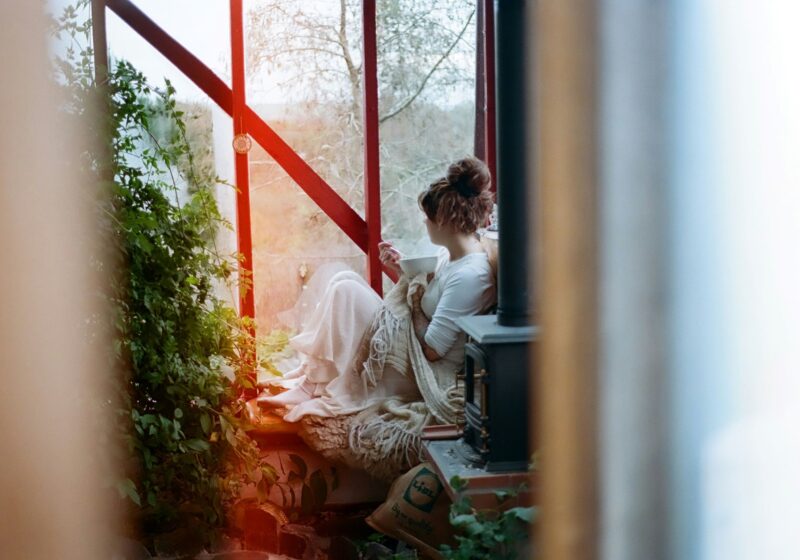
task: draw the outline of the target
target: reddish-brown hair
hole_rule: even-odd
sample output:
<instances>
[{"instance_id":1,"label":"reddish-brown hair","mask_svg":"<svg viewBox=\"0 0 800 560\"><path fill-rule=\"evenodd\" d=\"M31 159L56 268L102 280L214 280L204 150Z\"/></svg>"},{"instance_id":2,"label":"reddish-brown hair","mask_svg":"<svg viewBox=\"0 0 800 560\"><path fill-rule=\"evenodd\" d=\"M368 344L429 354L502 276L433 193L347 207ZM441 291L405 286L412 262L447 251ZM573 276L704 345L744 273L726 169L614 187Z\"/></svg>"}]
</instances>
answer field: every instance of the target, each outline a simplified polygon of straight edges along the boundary
<instances>
[{"instance_id":1,"label":"reddish-brown hair","mask_svg":"<svg viewBox=\"0 0 800 560\"><path fill-rule=\"evenodd\" d=\"M490 191L491 179L488 167L481 161L472 156L458 161L450 165L445 176L435 181L424 191L420 194L418 200L420 207L431 221L439 225L450 225L458 232L469 234L484 226L493 206L493 196Z\"/></svg>"}]
</instances>

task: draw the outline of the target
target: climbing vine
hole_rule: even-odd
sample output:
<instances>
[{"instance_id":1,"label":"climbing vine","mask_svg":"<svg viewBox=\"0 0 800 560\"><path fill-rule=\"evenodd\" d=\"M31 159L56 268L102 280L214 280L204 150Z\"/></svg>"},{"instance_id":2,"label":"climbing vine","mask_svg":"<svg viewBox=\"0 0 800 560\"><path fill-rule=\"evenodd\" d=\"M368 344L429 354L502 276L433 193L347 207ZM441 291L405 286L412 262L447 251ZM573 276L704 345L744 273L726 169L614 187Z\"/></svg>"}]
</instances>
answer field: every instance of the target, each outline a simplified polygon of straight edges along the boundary
<instances>
[{"instance_id":1,"label":"climbing vine","mask_svg":"<svg viewBox=\"0 0 800 560\"><path fill-rule=\"evenodd\" d=\"M225 512L243 484L255 480L276 480L273 468L258 465L258 449L246 433L240 393L253 385L248 373L254 349L251 327L219 296L221 290L233 293L236 255L220 255L214 244L219 229L231 227L219 214L213 190L221 182L209 169L196 165L186 130L186 116L180 109L169 81L161 88L154 87L126 60L112 60L105 83L96 83L90 39L91 21L80 21L88 2L83 0L54 19L54 33L64 44L55 60L58 81L65 91L64 118L82 119L92 132L95 141L87 148L81 165L92 172L86 179L94 185L82 194L96 211L98 234L113 250L98 251L90 264L108 288L99 295L108 303L110 321L92 321L90 329L103 330L112 341L108 377L117 398L111 402L115 422L109 429L109 442L118 444L124 458L122 474L110 481L136 521L133 534L146 537L191 525L202 529L196 533L214 539L215 530L225 526Z\"/></svg>"}]
</instances>

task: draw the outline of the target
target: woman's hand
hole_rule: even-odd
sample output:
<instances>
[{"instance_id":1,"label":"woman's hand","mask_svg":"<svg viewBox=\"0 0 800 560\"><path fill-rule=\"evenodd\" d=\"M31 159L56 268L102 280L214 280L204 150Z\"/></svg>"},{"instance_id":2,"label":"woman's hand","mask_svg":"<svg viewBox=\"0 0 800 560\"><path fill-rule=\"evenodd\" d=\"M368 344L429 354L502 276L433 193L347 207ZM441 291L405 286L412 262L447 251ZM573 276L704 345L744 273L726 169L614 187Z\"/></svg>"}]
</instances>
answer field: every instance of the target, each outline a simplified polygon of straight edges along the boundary
<instances>
[{"instance_id":1,"label":"woman's hand","mask_svg":"<svg viewBox=\"0 0 800 560\"><path fill-rule=\"evenodd\" d=\"M421 304L421 300L424 295L426 291L426 285L421 284L417 284L414 292L411 293L411 300L413 305L420 306ZM434 277L436 273L430 273L426 275L426 280L428 285Z\"/></svg>"},{"instance_id":2,"label":"woman's hand","mask_svg":"<svg viewBox=\"0 0 800 560\"><path fill-rule=\"evenodd\" d=\"M401 271L399 264L400 259L402 258L402 255L390 242L385 241L378 243L379 253L379 259L385 267L395 272L399 275Z\"/></svg>"},{"instance_id":3,"label":"woman's hand","mask_svg":"<svg viewBox=\"0 0 800 560\"><path fill-rule=\"evenodd\" d=\"M415 290L411 295L411 299L414 306L421 306L421 300L424 295L425 291L425 286L418 284Z\"/></svg>"}]
</instances>

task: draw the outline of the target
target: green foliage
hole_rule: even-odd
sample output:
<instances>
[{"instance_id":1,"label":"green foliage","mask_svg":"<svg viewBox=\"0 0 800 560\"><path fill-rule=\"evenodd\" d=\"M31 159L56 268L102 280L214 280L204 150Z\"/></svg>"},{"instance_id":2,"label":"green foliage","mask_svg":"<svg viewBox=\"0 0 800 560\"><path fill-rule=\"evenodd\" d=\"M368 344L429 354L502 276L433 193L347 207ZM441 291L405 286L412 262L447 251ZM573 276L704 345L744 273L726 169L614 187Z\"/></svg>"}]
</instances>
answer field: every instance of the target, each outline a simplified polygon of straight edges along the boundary
<instances>
[{"instance_id":1,"label":"green foliage","mask_svg":"<svg viewBox=\"0 0 800 560\"><path fill-rule=\"evenodd\" d=\"M257 341L257 355L259 359L259 366L267 371L274 376L278 377L284 374L276 368L275 363L279 360L287 358L294 352L289 345L289 338L293 335L290 331L282 329L274 329L265 336L259 337Z\"/></svg>"},{"instance_id":2,"label":"green foliage","mask_svg":"<svg viewBox=\"0 0 800 560\"><path fill-rule=\"evenodd\" d=\"M372 533L364 540L354 540L360 558L369 558L373 560L417 560L419 555L416 549L408 548L406 543L401 541L397 543L398 550L394 552L386 552L381 554L374 550L370 551L370 544L376 543L385 547L390 550L393 548L394 543L392 539L380 533Z\"/></svg>"},{"instance_id":3,"label":"green foliage","mask_svg":"<svg viewBox=\"0 0 800 560\"><path fill-rule=\"evenodd\" d=\"M78 23L88 1L69 8L54 23L55 35L69 42L55 66L68 99L63 108L67 117L88 120L96 139L81 164L92 171L102 195L90 200L97 212L98 236L113 245L113 254L98 253L93 264L98 271L117 271L103 297L108 302L114 317L106 327L113 341L108 375L116 390L116 424L109 427L111 441L121 441L126 454L131 460L114 486L140 522L138 529L150 534L201 522L214 537L214 529L224 526L226 505L237 496L241 484L251 482L256 470L267 480L275 474L258 468L258 450L247 434L240 393L253 385L247 375L255 347L249 324L239 319L235 311L214 295L219 286L230 286L236 256L222 257L215 250L214 241L219 228L229 227L219 215L212 190L219 181L207 168L196 169L183 115L176 104L174 87L167 81L162 89L152 87L141 73L125 61L111 62L106 84L96 84L89 41L91 23ZM107 119L90 118L96 110Z\"/></svg>"},{"instance_id":4,"label":"green foliage","mask_svg":"<svg viewBox=\"0 0 800 560\"><path fill-rule=\"evenodd\" d=\"M259 338L258 345L259 356L263 356L273 360L290 355L292 351L289 346L289 340L293 333L287 330L279 329L273 329L270 333L263 337Z\"/></svg>"},{"instance_id":5,"label":"green foliage","mask_svg":"<svg viewBox=\"0 0 800 560\"><path fill-rule=\"evenodd\" d=\"M515 507L502 510L502 506L518 495L518 491L496 492L498 510L478 510L472 507L470 500L463 496L450 507L450 522L460 533L455 537L459 545L455 548L445 545L441 549L443 557L447 560L515 560L521 557L520 552L529 535L530 527L539 512L534 507ZM450 482L455 491L459 492L466 487L466 482L458 477L453 477Z\"/></svg>"}]
</instances>

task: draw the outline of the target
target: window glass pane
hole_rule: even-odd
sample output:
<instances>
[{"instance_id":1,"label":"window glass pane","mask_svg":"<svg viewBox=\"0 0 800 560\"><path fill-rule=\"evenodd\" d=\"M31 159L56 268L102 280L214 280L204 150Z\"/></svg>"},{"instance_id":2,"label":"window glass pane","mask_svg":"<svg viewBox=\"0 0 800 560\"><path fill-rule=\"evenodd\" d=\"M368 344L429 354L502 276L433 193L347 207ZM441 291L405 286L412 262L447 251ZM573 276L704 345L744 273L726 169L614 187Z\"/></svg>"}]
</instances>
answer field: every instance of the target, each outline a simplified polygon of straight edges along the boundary
<instances>
[{"instance_id":1,"label":"window glass pane","mask_svg":"<svg viewBox=\"0 0 800 560\"><path fill-rule=\"evenodd\" d=\"M456 2L379 0L377 16L383 232L407 254L431 252L417 200L418 192L446 171L447 164L472 152L475 76L475 1L461 0ZM363 189L362 46L361 1L253 0L245 5L247 99L251 107L348 203L363 217ZM297 316L281 312L304 303L300 297L314 273L324 274L325 264L337 263L364 273L364 255L259 146L251 152L251 192L257 319L263 332L287 326L298 327Z\"/></svg>"},{"instance_id":2,"label":"window glass pane","mask_svg":"<svg viewBox=\"0 0 800 560\"><path fill-rule=\"evenodd\" d=\"M352 207L363 216L363 128L361 122L361 20L360 1L346 1L343 11L339 2L299 0L254 0L246 4L246 60L248 101L252 108Z\"/></svg>"},{"instance_id":3,"label":"window glass pane","mask_svg":"<svg viewBox=\"0 0 800 560\"><path fill-rule=\"evenodd\" d=\"M260 333L266 333L278 328L298 330L311 308L300 303L298 308L292 311L300 295L317 283L311 279L322 269L321 275L345 268L353 269L360 274L364 273L365 259L361 250L316 205L260 146L255 145L251 151L251 201L256 317ZM311 307L319 298L309 293Z\"/></svg>"},{"instance_id":4,"label":"window glass pane","mask_svg":"<svg viewBox=\"0 0 800 560\"><path fill-rule=\"evenodd\" d=\"M235 181L233 162L231 118L214 103L201 89L188 79L160 53L112 12L107 10L107 40L111 59L125 59L144 74L151 86L163 88L165 77L173 83L179 110L183 111L188 140L193 149L193 172L219 177L223 182L215 185L215 196L222 217L235 227L236 223L236 198L234 188L227 184ZM180 22L173 22L172 9L166 10L157 2L139 0L137 5L166 29L169 23L175 24L169 32L181 42L193 25L218 19L216 33L225 36L219 47L229 41L227 9L224 16L216 8L212 9L212 2L202 1L196 3L197 18L192 20L191 26L185 18ZM221 228L214 242L214 249L222 259L231 259L237 247L235 231ZM186 181L191 173L186 169L178 169L174 175L178 189L178 198L181 203L187 198L189 186ZM217 287L217 295L232 305L238 307L238 297L233 286L220 283ZM183 44L198 55L208 54L209 50L194 52L195 45ZM153 132L158 135L160 123L153 123ZM186 2L174 2L186 9Z\"/></svg>"},{"instance_id":5,"label":"window glass pane","mask_svg":"<svg viewBox=\"0 0 800 560\"><path fill-rule=\"evenodd\" d=\"M445 2L435 0L393 1L378 2L378 63L381 123L380 136L381 147L382 217L384 237L392 241L406 254L429 254L433 249L429 244L417 200L418 194L434 180L444 175L449 163L472 153L474 130L475 55L476 25L475 2L468 0Z\"/></svg>"},{"instance_id":6,"label":"window glass pane","mask_svg":"<svg viewBox=\"0 0 800 560\"><path fill-rule=\"evenodd\" d=\"M472 152L475 76L475 0L444 2L433 0L397 1L378 1L377 16L383 232L405 253L431 252L416 197L434 178L443 175L448 163ZM289 0L253 0L246 5L246 43L248 103L363 217L363 142L361 65L362 53L361 1L332 2ZM262 181L286 182L286 191L280 191L280 197L296 196L292 207L276 201L258 207L253 196L255 252L266 251L259 245L267 239L256 223L268 224L290 220L294 225L278 232L295 239L295 247L284 246L286 257L302 259L300 235L315 241L307 245L308 255L320 254L319 239L343 239L342 246L328 247L325 254L350 259L359 251L312 205L301 211L301 205L310 202L269 158L274 177ZM266 172L254 161L250 169L254 177ZM314 212L320 216L314 223L309 219Z\"/></svg>"},{"instance_id":7,"label":"window glass pane","mask_svg":"<svg viewBox=\"0 0 800 560\"><path fill-rule=\"evenodd\" d=\"M217 0L134 0L136 6L173 38L194 55L230 86L230 21L229 2ZM192 83L164 57L152 48L143 52L138 58L137 68L149 77L168 77L179 91L191 91L194 100L198 90L187 86ZM143 39L109 9L107 13L107 31L110 54L129 58L140 50Z\"/></svg>"},{"instance_id":8,"label":"window glass pane","mask_svg":"<svg viewBox=\"0 0 800 560\"><path fill-rule=\"evenodd\" d=\"M361 20L360 1L348 1L343 12L339 2L299 0L252 0L245 4L247 104L285 141L358 213L363 216L363 128L361 122ZM278 330L299 331L320 298L330 276L338 270L350 269L365 274L365 255L259 145L253 145L250 165L256 313L259 332L272 340L286 340L280 336L268 336ZM260 356L284 371L290 367L291 355L271 353L271 344L262 344Z\"/></svg>"}]
</instances>

